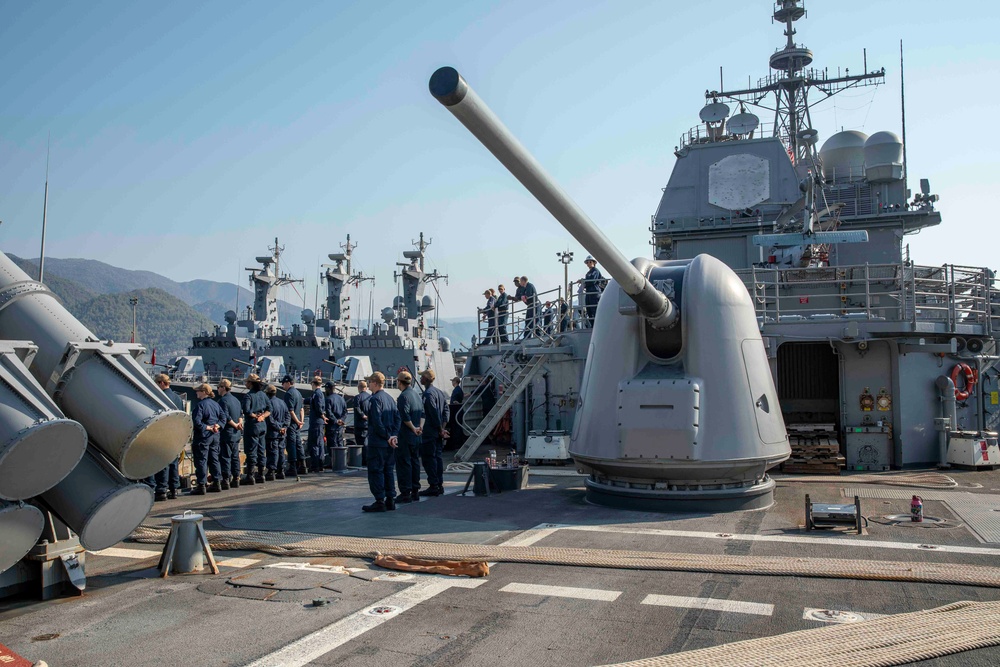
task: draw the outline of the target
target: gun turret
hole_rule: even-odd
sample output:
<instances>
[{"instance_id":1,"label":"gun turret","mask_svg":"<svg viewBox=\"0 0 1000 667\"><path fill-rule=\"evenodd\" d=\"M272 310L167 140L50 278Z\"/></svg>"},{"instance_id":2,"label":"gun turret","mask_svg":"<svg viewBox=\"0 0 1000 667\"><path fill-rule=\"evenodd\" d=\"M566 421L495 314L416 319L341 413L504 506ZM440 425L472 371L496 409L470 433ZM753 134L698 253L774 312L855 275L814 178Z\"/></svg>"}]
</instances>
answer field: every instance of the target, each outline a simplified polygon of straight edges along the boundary
<instances>
[{"instance_id":1,"label":"gun turret","mask_svg":"<svg viewBox=\"0 0 1000 667\"><path fill-rule=\"evenodd\" d=\"M775 483L765 472L790 456L788 440L754 308L740 277L718 259L704 254L685 260L628 262L595 225L553 181L453 68L440 68L430 79L430 90L604 267L612 278L598 303L569 449L577 468L587 474L587 496L592 502L635 509L706 511L759 509L771 505ZM616 408L611 420L607 411Z\"/></svg>"},{"instance_id":2,"label":"gun turret","mask_svg":"<svg viewBox=\"0 0 1000 667\"><path fill-rule=\"evenodd\" d=\"M442 67L433 74L429 83L430 92L508 169L590 254L594 256L635 303L641 315L656 329L667 329L675 322L677 314L673 303L636 269L568 195L554 182L544 169L493 113L454 68Z\"/></svg>"}]
</instances>

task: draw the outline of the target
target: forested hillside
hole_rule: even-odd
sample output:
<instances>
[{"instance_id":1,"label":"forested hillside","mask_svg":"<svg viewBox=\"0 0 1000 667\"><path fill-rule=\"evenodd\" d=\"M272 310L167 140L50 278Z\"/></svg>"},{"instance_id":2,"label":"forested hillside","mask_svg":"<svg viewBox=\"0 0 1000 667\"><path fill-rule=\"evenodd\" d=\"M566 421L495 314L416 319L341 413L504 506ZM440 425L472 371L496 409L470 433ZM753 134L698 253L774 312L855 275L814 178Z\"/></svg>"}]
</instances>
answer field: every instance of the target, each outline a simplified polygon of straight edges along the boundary
<instances>
[{"instance_id":1,"label":"forested hillside","mask_svg":"<svg viewBox=\"0 0 1000 667\"><path fill-rule=\"evenodd\" d=\"M136 341L146 346L151 351L156 348L157 359L165 360L170 357L185 353L190 345L192 336L212 328L213 322L165 291L153 288L120 293L99 295L79 306L73 313L103 340L109 338L119 342L130 342L132 330L132 307L128 301L135 296L139 301L136 309L137 329Z\"/></svg>"}]
</instances>

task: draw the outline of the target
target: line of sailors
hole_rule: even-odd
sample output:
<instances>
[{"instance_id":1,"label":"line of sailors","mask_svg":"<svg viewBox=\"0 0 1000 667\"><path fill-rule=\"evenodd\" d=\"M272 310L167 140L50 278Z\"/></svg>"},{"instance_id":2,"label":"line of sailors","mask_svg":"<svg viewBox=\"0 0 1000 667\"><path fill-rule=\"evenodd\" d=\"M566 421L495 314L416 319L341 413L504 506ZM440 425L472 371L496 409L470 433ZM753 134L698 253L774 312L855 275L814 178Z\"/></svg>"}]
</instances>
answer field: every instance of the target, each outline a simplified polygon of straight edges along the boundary
<instances>
[{"instance_id":1,"label":"line of sailors","mask_svg":"<svg viewBox=\"0 0 1000 667\"><path fill-rule=\"evenodd\" d=\"M539 313L537 288L524 276L513 278L517 289L513 297L509 296L503 284L498 285L497 289L487 288L482 295L487 299L485 306L479 309L481 320L487 323L487 331L483 343L510 342L507 330L507 321L511 301L526 303L523 339L543 333L550 335L554 333L554 320L558 317L558 329L561 333L569 328L569 307L565 298L560 298L556 304L547 300ZM597 266L596 260L588 255L584 262L589 270L579 282L584 306L582 313L584 328L592 327L600 297L607 283Z\"/></svg>"},{"instance_id":2,"label":"line of sailors","mask_svg":"<svg viewBox=\"0 0 1000 667\"><path fill-rule=\"evenodd\" d=\"M421 392L414 387L412 374L405 371L397 375L397 385L402 391L395 401L384 391L385 376L380 372L375 372L368 380L372 393L363 416L367 426L367 464L369 487L375 501L361 508L366 512L382 512L394 510L397 504L418 501L421 496L438 496L443 494L443 457L444 442L449 436L448 425L451 414L448 395L433 385L435 374L430 368L420 373ZM421 490L421 463L425 471L428 487ZM396 495L395 482L398 482L399 491Z\"/></svg>"},{"instance_id":3,"label":"line of sailors","mask_svg":"<svg viewBox=\"0 0 1000 667\"><path fill-rule=\"evenodd\" d=\"M305 426L304 399L288 375L281 380L285 395L278 399L276 387L264 384L257 375L249 375L245 382L248 391L240 400L232 393L229 379L218 382L218 398L209 384L195 386L196 401L191 412L194 428L192 452L196 481L190 495L202 495L297 475L324 472L325 448L343 447L347 407L346 398L335 392L333 383L314 378L309 403L308 437L304 443L299 432ZM385 376L376 372L370 379L372 392L365 381L358 382L358 394L353 398L355 442L359 445L367 444L369 485L377 502L365 511L394 510L396 502L414 502L422 496L443 495L443 450L451 414L448 395L433 386L435 373L428 369L419 374L423 392L418 393L408 372L401 372L396 380L402 392L395 402L383 391ZM156 501L176 498L180 483L177 460L146 482L154 487ZM162 373L153 379L179 409L184 409L180 396L170 390L170 378ZM239 445L243 439L246 468L241 476ZM460 379L453 379L456 389L451 398L461 402ZM425 471L428 487L421 491L421 463ZM398 473L399 493L397 497L391 474Z\"/></svg>"}]
</instances>

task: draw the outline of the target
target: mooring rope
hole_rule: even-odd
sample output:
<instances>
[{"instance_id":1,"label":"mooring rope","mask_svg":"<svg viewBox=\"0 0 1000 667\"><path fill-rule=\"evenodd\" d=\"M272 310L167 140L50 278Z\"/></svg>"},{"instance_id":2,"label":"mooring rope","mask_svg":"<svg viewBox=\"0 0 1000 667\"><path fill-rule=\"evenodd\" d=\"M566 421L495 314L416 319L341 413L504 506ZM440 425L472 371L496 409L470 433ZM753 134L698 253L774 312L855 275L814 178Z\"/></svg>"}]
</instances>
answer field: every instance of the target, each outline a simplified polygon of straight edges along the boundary
<instances>
[{"instance_id":1,"label":"mooring rope","mask_svg":"<svg viewBox=\"0 0 1000 667\"><path fill-rule=\"evenodd\" d=\"M788 482L832 483L849 484L858 483L923 488L940 489L957 488L958 484L956 480L949 476L939 473L930 472L924 473L897 473L870 474L826 475L781 475L774 478L777 483Z\"/></svg>"},{"instance_id":2,"label":"mooring rope","mask_svg":"<svg viewBox=\"0 0 1000 667\"><path fill-rule=\"evenodd\" d=\"M579 548L441 543L409 540L321 535L295 532L226 530L206 532L213 549L257 551L285 557L308 557L321 556L373 558L383 555L455 560L542 564L623 569L704 572L746 575L789 576L867 580L925 582L1000 588L1000 568L962 564L793 557L715 555ZM143 525L133 532L131 539L146 543L165 543L170 529Z\"/></svg>"},{"instance_id":3,"label":"mooring rope","mask_svg":"<svg viewBox=\"0 0 1000 667\"><path fill-rule=\"evenodd\" d=\"M856 623L839 624L717 646L605 666L610 667L887 667L926 660L951 654L1000 644L1000 602L974 602L962 601L934 609L894 615Z\"/></svg>"}]
</instances>

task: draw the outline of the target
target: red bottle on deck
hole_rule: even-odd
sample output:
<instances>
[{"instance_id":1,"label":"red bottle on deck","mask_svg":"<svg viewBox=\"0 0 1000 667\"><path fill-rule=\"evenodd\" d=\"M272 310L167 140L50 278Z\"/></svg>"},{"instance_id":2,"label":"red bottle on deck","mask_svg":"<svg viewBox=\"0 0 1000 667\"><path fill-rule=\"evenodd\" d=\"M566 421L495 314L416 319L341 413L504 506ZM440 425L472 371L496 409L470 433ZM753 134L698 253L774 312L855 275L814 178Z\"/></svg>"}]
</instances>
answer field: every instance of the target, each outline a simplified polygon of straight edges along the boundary
<instances>
[{"instance_id":1,"label":"red bottle on deck","mask_svg":"<svg viewBox=\"0 0 1000 667\"><path fill-rule=\"evenodd\" d=\"M911 501L911 522L923 522L923 507L922 498L914 494Z\"/></svg>"}]
</instances>

